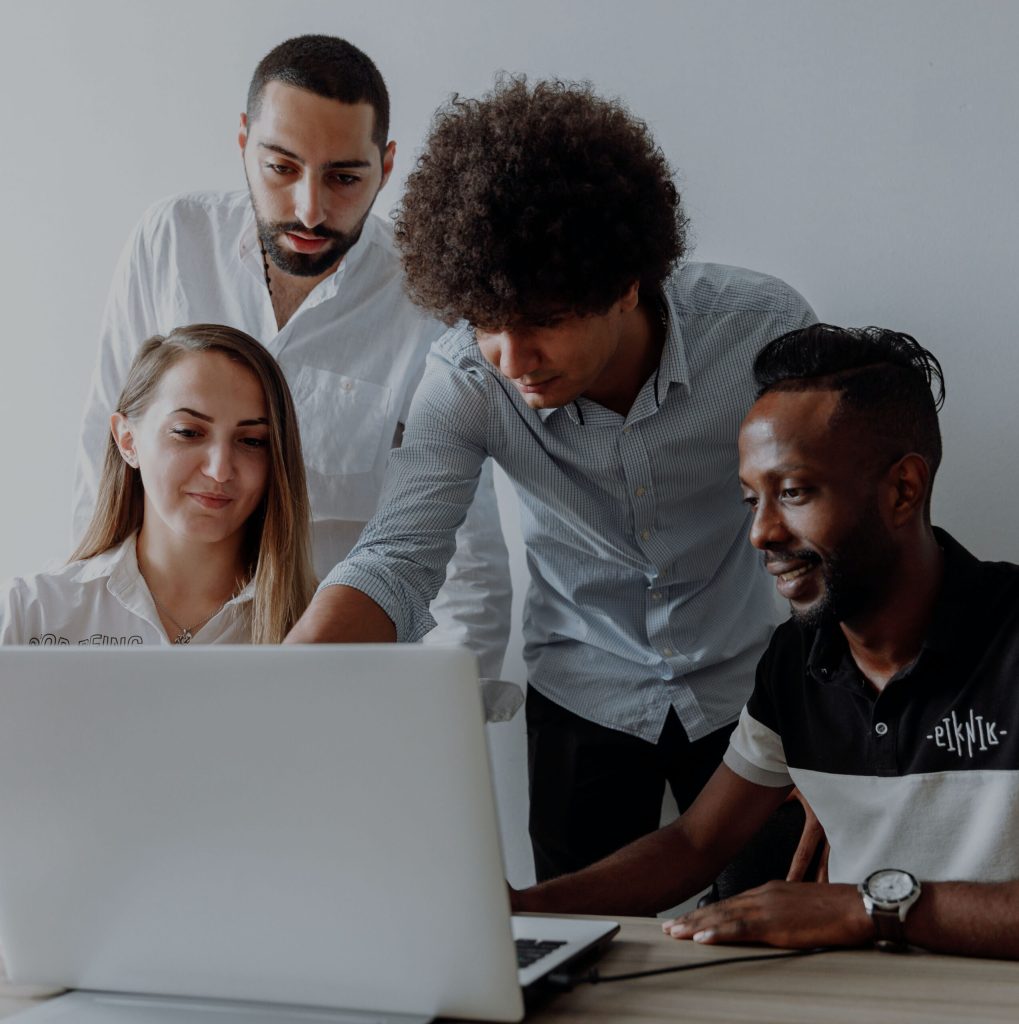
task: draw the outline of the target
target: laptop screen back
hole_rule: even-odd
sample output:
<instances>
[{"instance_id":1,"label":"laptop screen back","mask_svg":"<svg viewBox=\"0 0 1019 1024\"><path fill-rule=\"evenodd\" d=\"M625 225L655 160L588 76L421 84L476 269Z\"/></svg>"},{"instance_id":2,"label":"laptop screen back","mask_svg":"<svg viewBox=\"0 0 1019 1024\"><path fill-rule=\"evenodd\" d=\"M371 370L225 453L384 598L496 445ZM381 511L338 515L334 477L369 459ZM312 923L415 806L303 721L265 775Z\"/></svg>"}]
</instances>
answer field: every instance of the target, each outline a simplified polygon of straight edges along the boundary
<instances>
[{"instance_id":1,"label":"laptop screen back","mask_svg":"<svg viewBox=\"0 0 1019 1024\"><path fill-rule=\"evenodd\" d=\"M0 648L0 940L12 979L85 988L309 1004L503 1020L519 1019L522 1010L474 658L458 649L394 646L365 646L64 649Z\"/></svg>"}]
</instances>

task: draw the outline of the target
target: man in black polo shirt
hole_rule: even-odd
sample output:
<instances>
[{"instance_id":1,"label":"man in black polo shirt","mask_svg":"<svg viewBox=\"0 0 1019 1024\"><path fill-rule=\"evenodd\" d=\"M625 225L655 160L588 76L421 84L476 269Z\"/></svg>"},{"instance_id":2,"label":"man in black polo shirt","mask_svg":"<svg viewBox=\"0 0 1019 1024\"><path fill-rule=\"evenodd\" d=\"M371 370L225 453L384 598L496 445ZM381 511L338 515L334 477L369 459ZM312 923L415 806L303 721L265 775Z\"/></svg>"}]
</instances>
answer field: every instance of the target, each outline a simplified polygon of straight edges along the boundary
<instances>
[{"instance_id":1,"label":"man in black polo shirt","mask_svg":"<svg viewBox=\"0 0 1019 1024\"><path fill-rule=\"evenodd\" d=\"M645 913L673 905L701 889L750 837L795 783L825 827L831 846L828 884L775 882L666 923L667 934L703 942L756 941L791 947L911 943L944 952L1019 958L1019 700L1019 566L978 561L929 519L931 486L942 452L936 413L944 396L939 362L907 335L872 328L856 331L816 325L780 337L761 352L754 367L760 394L740 432L740 483L754 517L751 538L791 607L792 619L778 629L758 668L756 684L721 766L681 820L578 872L513 895L516 910Z\"/></svg>"}]
</instances>

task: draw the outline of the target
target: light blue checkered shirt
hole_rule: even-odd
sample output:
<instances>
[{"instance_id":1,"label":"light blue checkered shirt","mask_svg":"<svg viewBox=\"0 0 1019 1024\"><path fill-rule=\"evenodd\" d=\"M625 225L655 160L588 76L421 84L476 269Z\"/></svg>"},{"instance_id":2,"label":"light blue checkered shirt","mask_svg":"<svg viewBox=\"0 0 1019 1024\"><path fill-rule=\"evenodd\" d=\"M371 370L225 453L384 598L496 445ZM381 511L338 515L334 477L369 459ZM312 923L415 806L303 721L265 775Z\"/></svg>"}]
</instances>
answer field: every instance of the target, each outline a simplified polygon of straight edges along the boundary
<instances>
[{"instance_id":1,"label":"light blue checkered shirt","mask_svg":"<svg viewBox=\"0 0 1019 1024\"><path fill-rule=\"evenodd\" d=\"M400 641L418 640L432 625L427 606L440 585L485 458L491 457L501 465L517 489L531 581L524 616L525 655L531 685L552 700L589 720L655 742L672 706L692 741L735 721L752 688L755 666L777 619L773 585L747 540L749 516L740 499L736 440L741 420L754 398L751 362L766 341L817 319L803 298L780 280L738 268L709 264L683 264L666 283L667 336L658 372L644 385L626 418L584 398L559 409L534 411L482 356L469 325L455 327L436 342L410 412L401 449L392 451L379 508L352 552L322 583L354 586L375 600L394 621Z\"/></svg>"}]
</instances>

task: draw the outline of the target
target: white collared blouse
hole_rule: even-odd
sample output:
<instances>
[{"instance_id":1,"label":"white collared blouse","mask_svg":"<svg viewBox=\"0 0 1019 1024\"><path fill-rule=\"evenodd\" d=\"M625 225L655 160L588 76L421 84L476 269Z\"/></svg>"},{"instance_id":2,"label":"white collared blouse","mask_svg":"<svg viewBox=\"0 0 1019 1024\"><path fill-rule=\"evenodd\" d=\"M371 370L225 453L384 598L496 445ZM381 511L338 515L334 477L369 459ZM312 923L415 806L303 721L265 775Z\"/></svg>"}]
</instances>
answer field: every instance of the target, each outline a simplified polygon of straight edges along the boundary
<instances>
[{"instance_id":1,"label":"white collared blouse","mask_svg":"<svg viewBox=\"0 0 1019 1024\"><path fill-rule=\"evenodd\" d=\"M149 590L137 566L135 534L121 544L90 559L72 562L57 569L14 579L0 598L0 644L43 646L80 645L167 645L171 642L162 626ZM195 633L192 644L250 643L250 610L254 589L251 583L225 605Z\"/></svg>"}]
</instances>

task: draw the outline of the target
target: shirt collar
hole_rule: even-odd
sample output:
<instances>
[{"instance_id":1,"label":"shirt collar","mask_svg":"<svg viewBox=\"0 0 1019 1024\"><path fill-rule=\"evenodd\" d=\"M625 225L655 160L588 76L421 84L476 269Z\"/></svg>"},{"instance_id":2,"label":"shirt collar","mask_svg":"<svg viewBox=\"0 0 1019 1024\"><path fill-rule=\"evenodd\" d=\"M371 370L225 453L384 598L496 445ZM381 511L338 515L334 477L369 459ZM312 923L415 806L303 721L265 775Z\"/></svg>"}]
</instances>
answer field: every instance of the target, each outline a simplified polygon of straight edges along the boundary
<instances>
[{"instance_id":1,"label":"shirt collar","mask_svg":"<svg viewBox=\"0 0 1019 1024\"><path fill-rule=\"evenodd\" d=\"M73 582L85 583L106 576L122 575L126 572L138 573L135 548L136 534L133 534L119 544L86 560L73 578Z\"/></svg>"},{"instance_id":2,"label":"shirt collar","mask_svg":"<svg viewBox=\"0 0 1019 1024\"><path fill-rule=\"evenodd\" d=\"M119 545L99 554L86 561L76 578L79 583L107 577L106 589L130 612L137 615L159 629L159 619L150 593L138 568L136 549L137 533L133 533Z\"/></svg>"},{"instance_id":3,"label":"shirt collar","mask_svg":"<svg viewBox=\"0 0 1019 1024\"><path fill-rule=\"evenodd\" d=\"M821 683L840 682L852 682L857 685L863 681L851 657L846 639L837 624L827 624L815 630L807 661L807 670L814 679Z\"/></svg>"},{"instance_id":4,"label":"shirt collar","mask_svg":"<svg viewBox=\"0 0 1019 1024\"><path fill-rule=\"evenodd\" d=\"M939 651L949 651L972 638L970 622L975 610L979 616L980 580L980 561L943 529L934 527L934 534L944 553L942 584L923 647Z\"/></svg>"},{"instance_id":5,"label":"shirt collar","mask_svg":"<svg viewBox=\"0 0 1019 1024\"><path fill-rule=\"evenodd\" d=\"M944 554L942 583L921 649L921 655L927 650L945 653L966 642L971 633L968 622L974 611L974 599L979 593L979 560L942 529L934 527L933 532ZM862 678L850 654L845 636L835 623L817 628L809 653L807 667L811 675L820 682L847 682L847 674Z\"/></svg>"},{"instance_id":6,"label":"shirt collar","mask_svg":"<svg viewBox=\"0 0 1019 1024\"><path fill-rule=\"evenodd\" d=\"M658 370L659 398L663 397L668 384L674 383L690 387L690 377L678 312L666 287L661 294L666 316L666 338Z\"/></svg>"},{"instance_id":7,"label":"shirt collar","mask_svg":"<svg viewBox=\"0 0 1019 1024\"><path fill-rule=\"evenodd\" d=\"M679 317L667 290L660 292L660 304L656 302L656 310L664 309L665 319L666 335L662 353L655 375L651 380L656 405L660 405L668 390L669 385L673 383L689 387L690 381L689 368L685 353ZM583 412L578 399L563 407L536 410L543 422L561 409L576 424L583 425L584 421Z\"/></svg>"},{"instance_id":8,"label":"shirt collar","mask_svg":"<svg viewBox=\"0 0 1019 1024\"><path fill-rule=\"evenodd\" d=\"M136 545L138 533L134 533L121 543L85 561L74 578L74 582L83 583L104 577L108 578L108 589L124 603L136 602L143 593L146 600L151 601L151 596L138 567ZM253 579L223 606L240 605L253 600L255 583Z\"/></svg>"},{"instance_id":9,"label":"shirt collar","mask_svg":"<svg viewBox=\"0 0 1019 1024\"><path fill-rule=\"evenodd\" d=\"M255 591L255 582L253 577L240 592L228 601L224 607L242 605L253 600Z\"/></svg>"}]
</instances>

